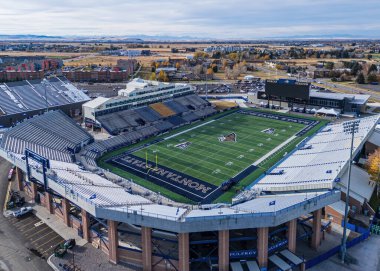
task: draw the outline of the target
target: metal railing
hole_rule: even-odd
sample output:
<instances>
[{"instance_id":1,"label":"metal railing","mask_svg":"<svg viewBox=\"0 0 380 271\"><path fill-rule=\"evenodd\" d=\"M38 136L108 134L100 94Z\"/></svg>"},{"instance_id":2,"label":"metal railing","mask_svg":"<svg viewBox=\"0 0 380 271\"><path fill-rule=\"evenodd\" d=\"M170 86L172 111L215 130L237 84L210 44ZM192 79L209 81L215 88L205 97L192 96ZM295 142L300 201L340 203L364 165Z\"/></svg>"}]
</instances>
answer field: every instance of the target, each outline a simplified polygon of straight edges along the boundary
<instances>
[{"instance_id":1,"label":"metal railing","mask_svg":"<svg viewBox=\"0 0 380 271\"><path fill-rule=\"evenodd\" d=\"M320 200L334 195L339 190L333 190L328 192L306 200L280 210L268 212L261 212L257 213L249 210L245 210L240 208L228 207L228 209L232 209L236 212L233 214L227 214L223 215L221 210L221 214L217 215L190 217L184 217L182 212L176 216L167 215L154 212L145 211L142 204L140 210L136 210L136 206L135 204L132 209L128 206L123 206L117 207L117 210L121 210L127 214L138 215L167 220L184 222L213 220L245 218L250 217L263 217L278 216L305 205L305 204L316 203ZM49 180L60 186L66 191L70 191L71 198L82 199L80 200L97 208L101 208L102 205L95 203L90 199L73 190L72 184L67 184L69 181L61 177L56 176L55 178L49 177ZM26 168L26 162L10 153L7 152L0 148L0 154L13 162L16 166L25 170ZM196 205L188 205L184 212L188 215L191 212L188 210L193 210L200 209L200 207ZM37 177L41 177L41 173L39 173L35 167L31 167L31 175ZM146 190L151 193L151 190ZM179 209L181 206L178 206ZM118 176L119 180L120 176Z\"/></svg>"}]
</instances>

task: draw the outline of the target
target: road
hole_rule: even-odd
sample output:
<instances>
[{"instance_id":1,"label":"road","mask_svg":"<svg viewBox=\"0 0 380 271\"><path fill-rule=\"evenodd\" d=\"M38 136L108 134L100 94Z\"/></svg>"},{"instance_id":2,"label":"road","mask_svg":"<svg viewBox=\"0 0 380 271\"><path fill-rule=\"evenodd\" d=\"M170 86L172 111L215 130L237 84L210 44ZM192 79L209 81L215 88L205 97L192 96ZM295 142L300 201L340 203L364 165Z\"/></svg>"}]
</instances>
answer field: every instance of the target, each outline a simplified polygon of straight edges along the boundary
<instances>
[{"instance_id":1,"label":"road","mask_svg":"<svg viewBox=\"0 0 380 271\"><path fill-rule=\"evenodd\" d=\"M24 237L20 233L17 228L12 225L9 219L5 218L1 213L0 218L0 271L21 271L25 270L32 271L50 271L52 270L45 260L44 260L27 248L31 247L29 241ZM2 158L0 156L0 207L2 213L8 183L7 176L11 165Z\"/></svg>"}]
</instances>

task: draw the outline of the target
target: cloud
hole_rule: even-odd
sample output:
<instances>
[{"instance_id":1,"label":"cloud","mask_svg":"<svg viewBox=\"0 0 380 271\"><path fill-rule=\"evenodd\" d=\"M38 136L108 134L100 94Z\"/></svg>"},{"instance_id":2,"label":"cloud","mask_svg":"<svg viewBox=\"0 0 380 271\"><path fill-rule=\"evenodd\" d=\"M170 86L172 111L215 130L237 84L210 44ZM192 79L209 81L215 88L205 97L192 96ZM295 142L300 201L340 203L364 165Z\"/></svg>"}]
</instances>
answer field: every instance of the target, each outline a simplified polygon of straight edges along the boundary
<instances>
[{"instance_id":1,"label":"cloud","mask_svg":"<svg viewBox=\"0 0 380 271\"><path fill-rule=\"evenodd\" d=\"M0 11L1 34L36 34L59 35L134 35L138 34L155 35L168 35L172 36L183 35L206 38L244 38L248 39L279 36L302 35L345 34L373 37L380 37L380 7L377 0L364 0L360 1L346 0L285 0L236 0L232 1L200 0L187 1L181 0L146 0L142 1L132 0L109 0L105 1L85 0L16 0L1 0Z\"/></svg>"}]
</instances>

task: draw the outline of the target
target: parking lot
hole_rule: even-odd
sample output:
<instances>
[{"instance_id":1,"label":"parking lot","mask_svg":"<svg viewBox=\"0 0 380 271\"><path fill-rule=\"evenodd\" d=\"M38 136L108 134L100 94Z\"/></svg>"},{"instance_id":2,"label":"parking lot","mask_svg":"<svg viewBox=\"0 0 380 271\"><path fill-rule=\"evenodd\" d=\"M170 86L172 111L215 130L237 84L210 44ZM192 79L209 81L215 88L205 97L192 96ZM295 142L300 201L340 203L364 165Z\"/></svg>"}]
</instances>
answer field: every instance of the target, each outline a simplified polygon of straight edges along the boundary
<instances>
[{"instance_id":1,"label":"parking lot","mask_svg":"<svg viewBox=\"0 0 380 271\"><path fill-rule=\"evenodd\" d=\"M232 83L225 84L219 83L215 83L207 84L207 89L205 84L194 84L197 93L200 94L205 94L206 92L206 88L209 94L213 93L214 94L237 93L246 93L250 92L253 93L263 89L265 85L263 81L259 80L249 81L237 80L235 83L231 84Z\"/></svg>"},{"instance_id":2,"label":"parking lot","mask_svg":"<svg viewBox=\"0 0 380 271\"><path fill-rule=\"evenodd\" d=\"M34 215L31 213L25 215L20 218L16 218L12 216L9 216L8 219L13 226L22 234L29 243L28 247L31 252L37 256L43 259L47 259L54 252L54 248L59 244L63 243L64 239Z\"/></svg>"}]
</instances>

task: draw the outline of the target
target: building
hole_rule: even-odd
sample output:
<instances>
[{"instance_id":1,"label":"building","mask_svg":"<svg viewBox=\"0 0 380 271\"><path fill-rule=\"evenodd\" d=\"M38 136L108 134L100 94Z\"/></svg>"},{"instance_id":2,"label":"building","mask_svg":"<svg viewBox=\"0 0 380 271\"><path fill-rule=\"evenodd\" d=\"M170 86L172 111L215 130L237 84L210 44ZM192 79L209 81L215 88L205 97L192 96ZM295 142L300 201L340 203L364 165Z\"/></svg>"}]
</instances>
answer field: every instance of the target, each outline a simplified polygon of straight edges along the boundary
<instances>
[{"instance_id":1,"label":"building","mask_svg":"<svg viewBox=\"0 0 380 271\"><path fill-rule=\"evenodd\" d=\"M133 72L135 67L130 67L126 70L122 70L117 67L111 68L101 67L90 70L86 68L77 69L79 68L71 69L66 69L61 73L69 80L75 82L118 82L127 81Z\"/></svg>"},{"instance_id":2,"label":"building","mask_svg":"<svg viewBox=\"0 0 380 271\"><path fill-rule=\"evenodd\" d=\"M53 78L20 81L0 84L0 125L8 127L13 125L22 120L42 113L49 109L60 109L70 116L73 116L81 114L82 104L90 99L88 96L74 86L65 77L51 77Z\"/></svg>"},{"instance_id":3,"label":"building","mask_svg":"<svg viewBox=\"0 0 380 271\"><path fill-rule=\"evenodd\" d=\"M30 80L43 79L45 75L44 71L40 70L39 71L27 70L18 71L14 70L2 70L4 71L0 71L0 82L12 82L24 80Z\"/></svg>"},{"instance_id":4,"label":"building","mask_svg":"<svg viewBox=\"0 0 380 271\"><path fill-rule=\"evenodd\" d=\"M133 57L144 56L148 56L152 53L151 52L150 50L107 50L102 52L103 55L109 55L124 56Z\"/></svg>"},{"instance_id":5,"label":"building","mask_svg":"<svg viewBox=\"0 0 380 271\"><path fill-rule=\"evenodd\" d=\"M343 123L329 125L310 138L259 179L251 184L234 204L224 204L192 205L167 201L152 191L147 190L140 193L136 185L127 180L117 177L118 182L114 182L115 176L104 170L102 177L91 171L81 169L74 163L50 159L46 177L40 173L42 166L33 160L33 153L25 160L23 149L11 150L3 146L0 147L0 155L16 166L16 181L19 189L44 206L51 214L55 214L66 225L77 229L81 236L108 255L110 262L115 264L123 262L141 269L154 271L173 270L190 271L209 270L214 267L221 271L240 270L248 265L262 269L271 268L286 270L304 265L301 255L297 255L297 243L306 237L313 249L318 249L323 241L322 237L330 226L331 221L323 219L327 213L336 217L336 221L342 220L341 205L336 206L341 199L342 194L338 188L340 178L346 174L349 165L350 151L341 147L350 143L351 136L345 133ZM377 115L361 119L354 143L353 157L362 152L365 143L374 132L379 119ZM44 144L45 138L36 144ZM47 142L60 136L55 135ZM335 214L332 209L338 210Z\"/></svg>"},{"instance_id":6,"label":"building","mask_svg":"<svg viewBox=\"0 0 380 271\"><path fill-rule=\"evenodd\" d=\"M296 107L305 109L318 109L324 107L336 109L341 113L358 113L358 114L366 112L366 105L371 95L337 93L324 91L318 88L312 87L309 83L297 82L294 80L278 79L280 80L266 80L265 90L259 90L255 96L250 95L250 102L292 108Z\"/></svg>"},{"instance_id":7,"label":"building","mask_svg":"<svg viewBox=\"0 0 380 271\"><path fill-rule=\"evenodd\" d=\"M248 47L246 47L235 45L219 45L215 46L210 46L205 48L204 51L204 52L209 53L217 52L218 51L222 53L226 53L239 52L243 51L248 50Z\"/></svg>"},{"instance_id":8,"label":"building","mask_svg":"<svg viewBox=\"0 0 380 271\"><path fill-rule=\"evenodd\" d=\"M156 81L150 81L137 78L127 84L125 89L119 90L118 94L119 96L112 98L105 98L99 97L87 103L83 104L84 120L87 122L92 122L96 121L96 117L106 114L149 104L162 101L176 97L194 93L193 89L190 85L175 83L177 84L169 83L164 83Z\"/></svg>"}]
</instances>

